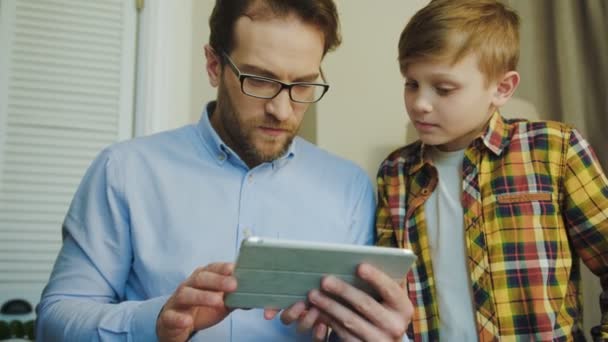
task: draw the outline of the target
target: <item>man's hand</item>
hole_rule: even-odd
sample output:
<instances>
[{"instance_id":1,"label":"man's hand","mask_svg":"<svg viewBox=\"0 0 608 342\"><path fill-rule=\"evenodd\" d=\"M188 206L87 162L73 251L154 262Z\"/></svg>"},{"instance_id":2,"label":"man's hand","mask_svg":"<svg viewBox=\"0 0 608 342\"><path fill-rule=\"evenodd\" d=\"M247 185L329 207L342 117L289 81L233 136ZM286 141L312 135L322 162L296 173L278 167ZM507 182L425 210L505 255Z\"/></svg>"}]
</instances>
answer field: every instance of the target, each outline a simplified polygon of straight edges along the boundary
<instances>
[{"instance_id":1,"label":"man's hand","mask_svg":"<svg viewBox=\"0 0 608 342\"><path fill-rule=\"evenodd\" d=\"M387 275L370 265L364 263L358 267L357 272L360 277L374 287L382 297L380 303L365 293L333 276L325 277L322 281L321 286L322 290L342 299L352 307L355 311L337 302L320 291L315 289L310 292L309 297L312 307L307 308L305 303L299 302L281 312L281 321L286 325L297 323L298 330L302 332L312 329L314 341L324 341L329 325L343 341L400 341L405 333L413 314L413 308L405 289L405 283L400 285ZM266 309L264 314L266 319L273 319L281 310Z\"/></svg>"},{"instance_id":2,"label":"man's hand","mask_svg":"<svg viewBox=\"0 0 608 342\"><path fill-rule=\"evenodd\" d=\"M307 305L303 302L298 302L283 311L282 312L280 317L283 324L289 325L297 321L297 330L302 333L314 328L312 332L313 336L313 341L325 341L327 332L327 324L324 324L320 319L320 311L314 307L307 308ZM270 320L274 318L280 311L275 309L265 309L264 315L265 319Z\"/></svg>"},{"instance_id":3,"label":"man's hand","mask_svg":"<svg viewBox=\"0 0 608 342\"><path fill-rule=\"evenodd\" d=\"M236 291L237 283L233 276L234 264L230 263L213 263L194 271L176 290L164 306L157 319L156 326L156 332L160 342L187 341L192 332L207 328L220 322L232 311L224 306L224 293Z\"/></svg>"},{"instance_id":4,"label":"man's hand","mask_svg":"<svg viewBox=\"0 0 608 342\"><path fill-rule=\"evenodd\" d=\"M309 299L313 306L319 310L320 316L316 323L315 330L327 323L343 341L401 341L411 320L413 313L413 307L407 295L404 283L400 285L387 275L369 264L360 264L357 270L357 275L377 290L381 298L380 303L362 291L348 284L333 276L326 276L321 283L321 289L335 297L340 298L354 309L349 308L339 303L318 290L312 290L309 294Z\"/></svg>"}]
</instances>

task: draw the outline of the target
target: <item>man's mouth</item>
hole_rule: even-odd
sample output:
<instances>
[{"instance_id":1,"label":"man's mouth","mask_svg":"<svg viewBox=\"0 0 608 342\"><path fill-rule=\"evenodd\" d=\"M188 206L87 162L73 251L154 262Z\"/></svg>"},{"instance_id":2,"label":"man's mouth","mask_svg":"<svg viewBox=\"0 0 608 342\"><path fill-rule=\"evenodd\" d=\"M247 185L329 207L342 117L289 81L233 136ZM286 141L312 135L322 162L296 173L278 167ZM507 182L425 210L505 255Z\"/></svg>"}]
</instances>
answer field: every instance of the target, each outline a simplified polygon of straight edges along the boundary
<instances>
[{"instance_id":1,"label":"man's mouth","mask_svg":"<svg viewBox=\"0 0 608 342\"><path fill-rule=\"evenodd\" d=\"M268 126L259 126L259 129L265 134L272 136L278 136L289 133L290 132L288 129L284 128Z\"/></svg>"}]
</instances>

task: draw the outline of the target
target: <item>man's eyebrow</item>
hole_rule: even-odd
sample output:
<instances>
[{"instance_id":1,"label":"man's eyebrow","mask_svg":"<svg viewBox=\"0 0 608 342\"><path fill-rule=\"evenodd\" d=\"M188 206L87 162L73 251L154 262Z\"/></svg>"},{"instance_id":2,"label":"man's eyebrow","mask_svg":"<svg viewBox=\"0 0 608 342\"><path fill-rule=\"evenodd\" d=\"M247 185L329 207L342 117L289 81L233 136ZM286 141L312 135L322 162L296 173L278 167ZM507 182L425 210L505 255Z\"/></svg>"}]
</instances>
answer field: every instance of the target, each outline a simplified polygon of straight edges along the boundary
<instances>
[{"instance_id":1,"label":"man's eyebrow","mask_svg":"<svg viewBox=\"0 0 608 342\"><path fill-rule=\"evenodd\" d=\"M280 80L279 76L268 70L260 67L248 64L244 64L238 67L242 72L256 76L261 76L278 80ZM316 72L311 74L300 76L290 82L314 82L319 78L320 74L319 72Z\"/></svg>"}]
</instances>

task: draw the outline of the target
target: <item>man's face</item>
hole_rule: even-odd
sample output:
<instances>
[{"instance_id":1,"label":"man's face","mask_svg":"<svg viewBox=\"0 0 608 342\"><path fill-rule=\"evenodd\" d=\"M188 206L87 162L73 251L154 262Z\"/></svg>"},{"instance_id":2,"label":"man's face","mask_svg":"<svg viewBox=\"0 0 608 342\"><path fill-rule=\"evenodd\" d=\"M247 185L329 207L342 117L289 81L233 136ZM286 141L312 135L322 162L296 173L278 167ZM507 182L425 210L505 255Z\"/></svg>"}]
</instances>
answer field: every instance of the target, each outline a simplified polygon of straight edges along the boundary
<instances>
[{"instance_id":1,"label":"man's face","mask_svg":"<svg viewBox=\"0 0 608 342\"><path fill-rule=\"evenodd\" d=\"M308 105L291 101L287 89L282 90L274 99L260 99L243 94L239 80L229 66L225 65L219 78L217 110L211 118L212 124L226 144L230 147L251 167L276 159L285 153L297 133ZM324 40L323 34L316 27L303 23L295 15L277 19L252 20L248 17L240 17L235 24L235 48L228 55L241 72L275 79L289 83L294 82L312 82L320 80L320 64L323 56Z\"/></svg>"},{"instance_id":2,"label":"man's face","mask_svg":"<svg viewBox=\"0 0 608 342\"><path fill-rule=\"evenodd\" d=\"M479 69L476 56L470 54L454 65L448 62L437 62L418 60L408 65L404 73L406 83L404 93L405 103L408 114L419 135L420 140L426 144L437 146L440 150L451 151L466 148L482 131L495 108L493 101L497 87L495 83L488 85L484 76Z\"/></svg>"}]
</instances>

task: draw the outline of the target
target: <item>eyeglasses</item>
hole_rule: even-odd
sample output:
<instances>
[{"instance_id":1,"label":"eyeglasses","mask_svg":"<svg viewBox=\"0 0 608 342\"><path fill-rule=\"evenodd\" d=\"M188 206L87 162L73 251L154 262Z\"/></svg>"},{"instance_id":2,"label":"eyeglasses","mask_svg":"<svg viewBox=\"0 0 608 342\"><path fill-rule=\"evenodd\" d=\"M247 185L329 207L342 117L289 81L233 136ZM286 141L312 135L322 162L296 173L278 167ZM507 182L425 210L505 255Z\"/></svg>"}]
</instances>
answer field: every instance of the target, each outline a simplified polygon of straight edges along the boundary
<instances>
[{"instance_id":1,"label":"eyeglasses","mask_svg":"<svg viewBox=\"0 0 608 342\"><path fill-rule=\"evenodd\" d=\"M288 89L289 96L292 101L298 103L314 103L319 101L329 89L329 85L324 83L299 82L289 83L285 83L275 79L250 74L242 73L225 52L222 52L222 56L227 60L232 70L238 78L241 84L241 91L248 96L264 99L271 99L275 97L284 89ZM322 71L320 71L322 80L325 81Z\"/></svg>"}]
</instances>

